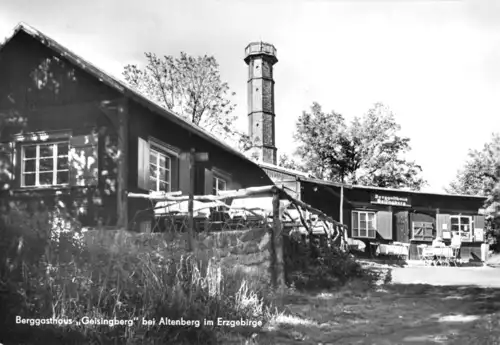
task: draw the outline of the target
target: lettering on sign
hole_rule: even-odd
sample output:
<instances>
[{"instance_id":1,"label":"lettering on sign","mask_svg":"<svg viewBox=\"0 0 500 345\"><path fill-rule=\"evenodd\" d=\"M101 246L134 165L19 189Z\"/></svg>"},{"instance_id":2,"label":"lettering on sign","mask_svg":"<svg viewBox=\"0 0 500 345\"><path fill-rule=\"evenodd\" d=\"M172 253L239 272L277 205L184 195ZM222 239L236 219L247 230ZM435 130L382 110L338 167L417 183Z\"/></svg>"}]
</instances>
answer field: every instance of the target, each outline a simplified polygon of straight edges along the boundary
<instances>
[{"instance_id":1,"label":"lettering on sign","mask_svg":"<svg viewBox=\"0 0 500 345\"><path fill-rule=\"evenodd\" d=\"M409 197L405 197L393 196L376 194L372 194L371 197L371 203L374 204L387 205L394 206L411 207L411 201Z\"/></svg>"}]
</instances>

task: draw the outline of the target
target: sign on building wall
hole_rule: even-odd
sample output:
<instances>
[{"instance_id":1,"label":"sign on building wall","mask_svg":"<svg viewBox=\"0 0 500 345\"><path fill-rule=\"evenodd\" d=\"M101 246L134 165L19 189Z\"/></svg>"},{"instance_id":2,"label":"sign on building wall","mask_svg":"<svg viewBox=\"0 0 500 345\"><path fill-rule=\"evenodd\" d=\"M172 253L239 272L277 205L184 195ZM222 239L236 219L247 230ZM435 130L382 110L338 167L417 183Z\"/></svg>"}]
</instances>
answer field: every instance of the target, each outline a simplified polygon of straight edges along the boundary
<instances>
[{"instance_id":1,"label":"sign on building wall","mask_svg":"<svg viewBox=\"0 0 500 345\"><path fill-rule=\"evenodd\" d=\"M474 240L477 242L483 242L484 240L484 230L481 228L475 228L474 231Z\"/></svg>"},{"instance_id":2,"label":"sign on building wall","mask_svg":"<svg viewBox=\"0 0 500 345\"><path fill-rule=\"evenodd\" d=\"M377 194L375 193L371 195L371 203L373 204L384 205L394 206L411 207L411 201L410 197L404 197L385 195Z\"/></svg>"}]
</instances>

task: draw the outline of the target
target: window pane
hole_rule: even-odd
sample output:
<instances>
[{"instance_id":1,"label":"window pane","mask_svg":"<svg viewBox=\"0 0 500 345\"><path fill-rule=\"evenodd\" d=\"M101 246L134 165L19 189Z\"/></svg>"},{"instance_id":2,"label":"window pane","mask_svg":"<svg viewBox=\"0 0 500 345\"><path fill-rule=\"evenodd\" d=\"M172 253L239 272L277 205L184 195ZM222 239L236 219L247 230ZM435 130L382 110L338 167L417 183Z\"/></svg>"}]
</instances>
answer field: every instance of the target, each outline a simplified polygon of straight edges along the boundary
<instances>
[{"instance_id":1,"label":"window pane","mask_svg":"<svg viewBox=\"0 0 500 345\"><path fill-rule=\"evenodd\" d=\"M370 230L374 230L376 229L375 224L375 219L372 220L368 222L368 226Z\"/></svg>"},{"instance_id":2,"label":"window pane","mask_svg":"<svg viewBox=\"0 0 500 345\"><path fill-rule=\"evenodd\" d=\"M362 212L359 213L360 219L362 221L366 221L366 213Z\"/></svg>"},{"instance_id":3,"label":"window pane","mask_svg":"<svg viewBox=\"0 0 500 345\"><path fill-rule=\"evenodd\" d=\"M361 220L360 223L360 229L365 229L366 231L367 227L367 222L365 220Z\"/></svg>"},{"instance_id":4,"label":"window pane","mask_svg":"<svg viewBox=\"0 0 500 345\"><path fill-rule=\"evenodd\" d=\"M35 174L25 174L24 177L24 186L35 186Z\"/></svg>"},{"instance_id":5,"label":"window pane","mask_svg":"<svg viewBox=\"0 0 500 345\"><path fill-rule=\"evenodd\" d=\"M67 156L68 154L68 150L69 148L67 143L62 143L58 144L58 156Z\"/></svg>"},{"instance_id":6,"label":"window pane","mask_svg":"<svg viewBox=\"0 0 500 345\"><path fill-rule=\"evenodd\" d=\"M57 172L57 184L67 184L69 180L69 175L68 171L63 171L61 172Z\"/></svg>"},{"instance_id":7,"label":"window pane","mask_svg":"<svg viewBox=\"0 0 500 345\"><path fill-rule=\"evenodd\" d=\"M29 160L25 160L24 163L24 172L35 172L36 166L36 161L35 159L31 159Z\"/></svg>"},{"instance_id":8,"label":"window pane","mask_svg":"<svg viewBox=\"0 0 500 345\"><path fill-rule=\"evenodd\" d=\"M226 190L226 182L223 180L219 180L219 190Z\"/></svg>"},{"instance_id":9,"label":"window pane","mask_svg":"<svg viewBox=\"0 0 500 345\"><path fill-rule=\"evenodd\" d=\"M43 158L45 159L40 159L39 164L39 170L42 171L53 171L53 158Z\"/></svg>"},{"instance_id":10,"label":"window pane","mask_svg":"<svg viewBox=\"0 0 500 345\"><path fill-rule=\"evenodd\" d=\"M150 178L149 185L149 189L155 191L157 191L157 180L153 178Z\"/></svg>"},{"instance_id":11,"label":"window pane","mask_svg":"<svg viewBox=\"0 0 500 345\"><path fill-rule=\"evenodd\" d=\"M36 146L25 146L24 149L24 158L35 158L36 156Z\"/></svg>"},{"instance_id":12,"label":"window pane","mask_svg":"<svg viewBox=\"0 0 500 345\"><path fill-rule=\"evenodd\" d=\"M159 173L157 177L158 178L163 181L166 181L167 179L167 175L168 175L166 171L166 170L160 168L159 171Z\"/></svg>"},{"instance_id":13,"label":"window pane","mask_svg":"<svg viewBox=\"0 0 500 345\"><path fill-rule=\"evenodd\" d=\"M49 144L51 145L40 145L40 157L53 157L53 144Z\"/></svg>"},{"instance_id":14,"label":"window pane","mask_svg":"<svg viewBox=\"0 0 500 345\"><path fill-rule=\"evenodd\" d=\"M459 223L459 219L456 217L452 217L450 218L451 220L451 224L457 224Z\"/></svg>"},{"instance_id":15,"label":"window pane","mask_svg":"<svg viewBox=\"0 0 500 345\"><path fill-rule=\"evenodd\" d=\"M150 150L150 163L158 164L157 163L157 157L158 153L156 151L152 150Z\"/></svg>"},{"instance_id":16,"label":"window pane","mask_svg":"<svg viewBox=\"0 0 500 345\"><path fill-rule=\"evenodd\" d=\"M457 224L452 224L451 226L451 230L454 231L459 231L459 225Z\"/></svg>"},{"instance_id":17,"label":"window pane","mask_svg":"<svg viewBox=\"0 0 500 345\"><path fill-rule=\"evenodd\" d=\"M369 221L373 221L375 217L375 214L373 213L368 213L367 216L368 214L368 219Z\"/></svg>"},{"instance_id":18,"label":"window pane","mask_svg":"<svg viewBox=\"0 0 500 345\"><path fill-rule=\"evenodd\" d=\"M53 183L53 172L44 172L39 174L39 184L42 185L52 185Z\"/></svg>"},{"instance_id":19,"label":"window pane","mask_svg":"<svg viewBox=\"0 0 500 345\"><path fill-rule=\"evenodd\" d=\"M63 170L68 169L68 157L58 157L57 160L57 169L59 170Z\"/></svg>"},{"instance_id":20,"label":"window pane","mask_svg":"<svg viewBox=\"0 0 500 345\"><path fill-rule=\"evenodd\" d=\"M160 181L160 185L159 190L162 191L167 191L168 193L169 189L169 183L167 182Z\"/></svg>"},{"instance_id":21,"label":"window pane","mask_svg":"<svg viewBox=\"0 0 500 345\"><path fill-rule=\"evenodd\" d=\"M162 154L159 154L160 163L160 167L164 169L170 170L170 158Z\"/></svg>"},{"instance_id":22,"label":"window pane","mask_svg":"<svg viewBox=\"0 0 500 345\"><path fill-rule=\"evenodd\" d=\"M460 222L461 220L461 224L469 224L470 222L470 218L466 217L461 217Z\"/></svg>"},{"instance_id":23,"label":"window pane","mask_svg":"<svg viewBox=\"0 0 500 345\"><path fill-rule=\"evenodd\" d=\"M359 236L362 237L367 237L367 230L360 229L359 232Z\"/></svg>"},{"instance_id":24,"label":"window pane","mask_svg":"<svg viewBox=\"0 0 500 345\"><path fill-rule=\"evenodd\" d=\"M353 212L353 221L352 228L356 228L356 229L358 228L358 224L359 216L358 212Z\"/></svg>"},{"instance_id":25,"label":"window pane","mask_svg":"<svg viewBox=\"0 0 500 345\"><path fill-rule=\"evenodd\" d=\"M158 169L157 165L153 164L150 164L149 171L150 169L150 177L157 178L158 173Z\"/></svg>"}]
</instances>

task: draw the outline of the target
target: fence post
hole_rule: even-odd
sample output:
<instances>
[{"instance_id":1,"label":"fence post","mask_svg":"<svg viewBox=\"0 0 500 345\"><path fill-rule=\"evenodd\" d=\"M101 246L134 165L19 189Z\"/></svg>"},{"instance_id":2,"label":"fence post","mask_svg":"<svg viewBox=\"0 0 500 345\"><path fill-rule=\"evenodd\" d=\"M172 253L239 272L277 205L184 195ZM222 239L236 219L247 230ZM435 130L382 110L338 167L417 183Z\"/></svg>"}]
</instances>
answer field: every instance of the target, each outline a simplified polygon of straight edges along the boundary
<instances>
[{"instance_id":1,"label":"fence post","mask_svg":"<svg viewBox=\"0 0 500 345\"><path fill-rule=\"evenodd\" d=\"M280 206L280 194L278 188L274 187L272 190L273 198L273 234L271 237L271 276L274 287L278 289L285 287L284 264L283 237L282 230Z\"/></svg>"}]
</instances>

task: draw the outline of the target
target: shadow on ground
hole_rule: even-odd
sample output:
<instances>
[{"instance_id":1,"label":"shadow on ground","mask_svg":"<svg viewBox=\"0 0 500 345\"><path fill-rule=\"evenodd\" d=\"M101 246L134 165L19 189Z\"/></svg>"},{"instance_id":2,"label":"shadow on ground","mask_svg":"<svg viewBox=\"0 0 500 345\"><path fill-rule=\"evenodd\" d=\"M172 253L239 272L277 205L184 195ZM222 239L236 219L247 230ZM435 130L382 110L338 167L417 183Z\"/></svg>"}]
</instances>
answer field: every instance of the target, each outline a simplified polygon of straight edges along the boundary
<instances>
[{"instance_id":1,"label":"shadow on ground","mask_svg":"<svg viewBox=\"0 0 500 345\"><path fill-rule=\"evenodd\" d=\"M375 291L360 293L347 289L334 293L324 293L309 297L300 294L288 296L286 301L287 313L281 316L268 328L266 333L260 335L258 344L428 344L500 344L500 289L492 289L463 286L436 286L421 284L393 284L384 286Z\"/></svg>"}]
</instances>

